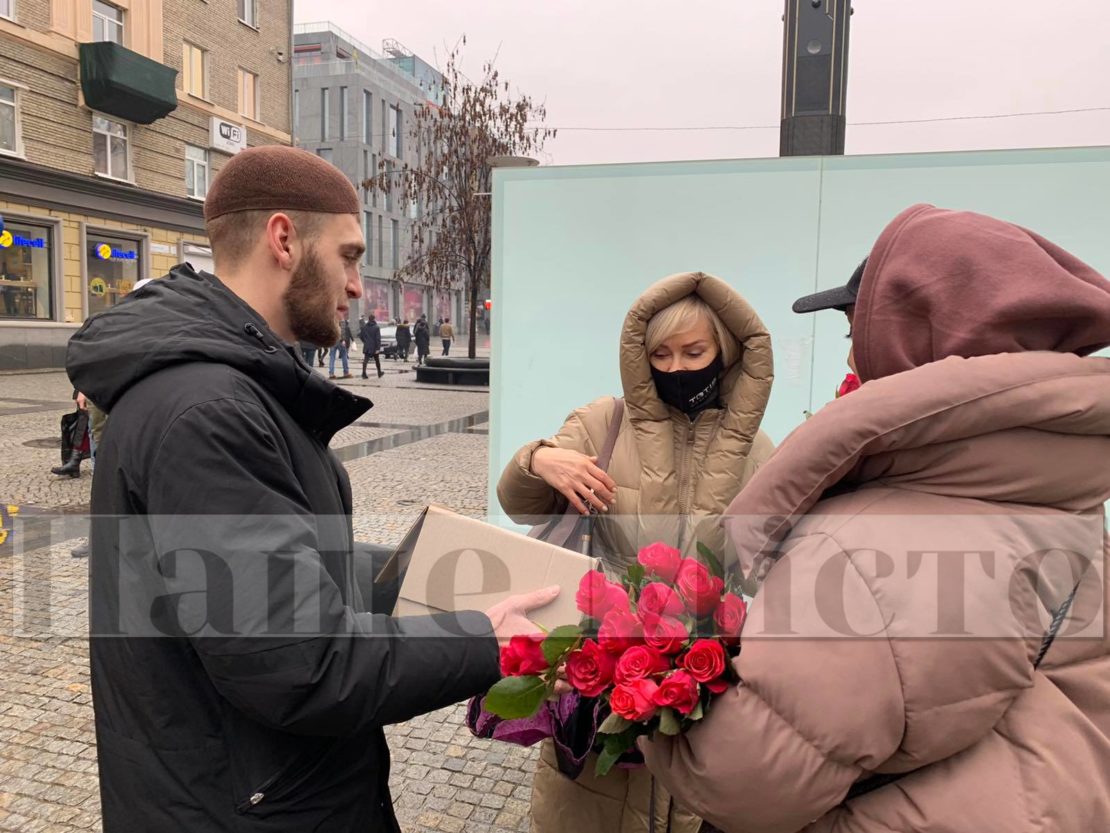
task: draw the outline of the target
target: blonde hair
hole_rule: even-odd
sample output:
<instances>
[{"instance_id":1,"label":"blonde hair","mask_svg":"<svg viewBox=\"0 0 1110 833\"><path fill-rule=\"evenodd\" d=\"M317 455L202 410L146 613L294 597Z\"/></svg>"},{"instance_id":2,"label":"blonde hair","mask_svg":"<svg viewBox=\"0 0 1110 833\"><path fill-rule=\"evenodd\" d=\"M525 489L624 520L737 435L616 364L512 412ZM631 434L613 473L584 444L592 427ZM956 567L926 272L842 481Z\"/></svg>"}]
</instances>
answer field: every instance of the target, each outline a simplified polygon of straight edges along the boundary
<instances>
[{"instance_id":1,"label":"blonde hair","mask_svg":"<svg viewBox=\"0 0 1110 833\"><path fill-rule=\"evenodd\" d=\"M689 331L702 321L709 324L714 336L724 367L729 368L738 360L741 350L740 344L713 309L697 295L690 295L658 311L648 322L645 341L648 354L652 353L665 341L677 333Z\"/></svg>"}]
</instances>

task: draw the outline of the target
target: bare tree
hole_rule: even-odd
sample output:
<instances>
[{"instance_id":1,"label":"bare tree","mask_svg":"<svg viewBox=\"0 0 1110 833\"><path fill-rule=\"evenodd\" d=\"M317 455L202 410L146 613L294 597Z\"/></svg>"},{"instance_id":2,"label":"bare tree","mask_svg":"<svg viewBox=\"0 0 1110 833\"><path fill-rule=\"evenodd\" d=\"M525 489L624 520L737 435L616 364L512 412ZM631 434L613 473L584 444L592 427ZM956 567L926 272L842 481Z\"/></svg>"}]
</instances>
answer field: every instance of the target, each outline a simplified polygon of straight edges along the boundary
<instances>
[{"instance_id":1,"label":"bare tree","mask_svg":"<svg viewBox=\"0 0 1110 833\"><path fill-rule=\"evenodd\" d=\"M514 96L507 81L502 81L492 62L484 64L482 80L476 84L465 77L458 68L459 53L457 49L449 54L444 74L441 100L418 107L408 133L416 150L416 161L395 170L393 161L382 159L377 174L363 183L363 188L375 188L400 198L411 219L409 256L395 274L402 281L420 277L435 290L448 290L463 282L469 311L469 358L476 357L476 308L480 291L490 285L491 235L491 158L502 156L527 156L542 151L544 141L556 131L532 125L545 119L545 109L523 94Z\"/></svg>"}]
</instances>

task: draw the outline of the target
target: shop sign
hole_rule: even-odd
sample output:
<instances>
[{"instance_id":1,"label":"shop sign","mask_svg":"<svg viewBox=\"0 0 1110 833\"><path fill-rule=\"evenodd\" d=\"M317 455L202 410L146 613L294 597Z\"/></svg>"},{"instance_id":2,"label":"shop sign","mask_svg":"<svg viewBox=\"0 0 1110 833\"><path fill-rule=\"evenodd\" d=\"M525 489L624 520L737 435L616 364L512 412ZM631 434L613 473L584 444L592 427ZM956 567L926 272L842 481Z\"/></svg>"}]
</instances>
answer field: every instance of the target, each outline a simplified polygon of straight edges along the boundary
<instances>
[{"instance_id":1,"label":"shop sign","mask_svg":"<svg viewBox=\"0 0 1110 833\"><path fill-rule=\"evenodd\" d=\"M137 251L126 251L112 247L108 244L102 243L94 247L94 251L97 258L101 260L137 260Z\"/></svg>"},{"instance_id":2,"label":"shop sign","mask_svg":"<svg viewBox=\"0 0 1110 833\"><path fill-rule=\"evenodd\" d=\"M210 123L210 145L212 149L233 155L244 149L246 145L246 133L243 127L234 123L212 116Z\"/></svg>"},{"instance_id":3,"label":"shop sign","mask_svg":"<svg viewBox=\"0 0 1110 833\"><path fill-rule=\"evenodd\" d=\"M103 297L107 291L107 285L104 279L98 277L91 280L89 284L89 292L92 296L99 297Z\"/></svg>"},{"instance_id":4,"label":"shop sign","mask_svg":"<svg viewBox=\"0 0 1110 833\"><path fill-rule=\"evenodd\" d=\"M0 248L9 248L13 246L20 247L46 249L46 242L45 238L30 238L19 235L13 235L9 230L5 230L0 233Z\"/></svg>"}]
</instances>

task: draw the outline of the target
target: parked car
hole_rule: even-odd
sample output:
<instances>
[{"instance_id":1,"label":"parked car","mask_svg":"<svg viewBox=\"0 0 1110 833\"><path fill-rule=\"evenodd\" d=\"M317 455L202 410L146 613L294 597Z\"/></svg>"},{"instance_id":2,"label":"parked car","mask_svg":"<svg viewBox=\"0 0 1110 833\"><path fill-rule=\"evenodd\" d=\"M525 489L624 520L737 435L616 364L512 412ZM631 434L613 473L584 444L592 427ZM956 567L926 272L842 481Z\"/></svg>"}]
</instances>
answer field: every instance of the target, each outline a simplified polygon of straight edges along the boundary
<instances>
[{"instance_id":1,"label":"parked car","mask_svg":"<svg viewBox=\"0 0 1110 833\"><path fill-rule=\"evenodd\" d=\"M399 359L400 355L397 348L396 329L395 325L380 325L382 355L388 359Z\"/></svg>"}]
</instances>

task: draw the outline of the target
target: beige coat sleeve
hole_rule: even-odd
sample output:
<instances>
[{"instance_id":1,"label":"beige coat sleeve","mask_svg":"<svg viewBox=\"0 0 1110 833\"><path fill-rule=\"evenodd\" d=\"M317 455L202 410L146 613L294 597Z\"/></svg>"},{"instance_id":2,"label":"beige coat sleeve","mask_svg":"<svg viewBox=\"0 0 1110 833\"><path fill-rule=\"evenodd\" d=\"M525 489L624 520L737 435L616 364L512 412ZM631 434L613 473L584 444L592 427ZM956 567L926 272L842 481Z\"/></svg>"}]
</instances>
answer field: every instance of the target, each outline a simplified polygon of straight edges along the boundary
<instances>
[{"instance_id":1,"label":"beige coat sleeve","mask_svg":"<svg viewBox=\"0 0 1110 833\"><path fill-rule=\"evenodd\" d=\"M598 453L585 426L584 415L593 405L576 410L570 414L557 434L551 438L531 442L522 447L504 469L497 487L497 496L501 506L514 522L524 524L542 522L542 517L560 513L566 509L566 499L531 470L532 455L540 446L574 450L592 457Z\"/></svg>"}]
</instances>

